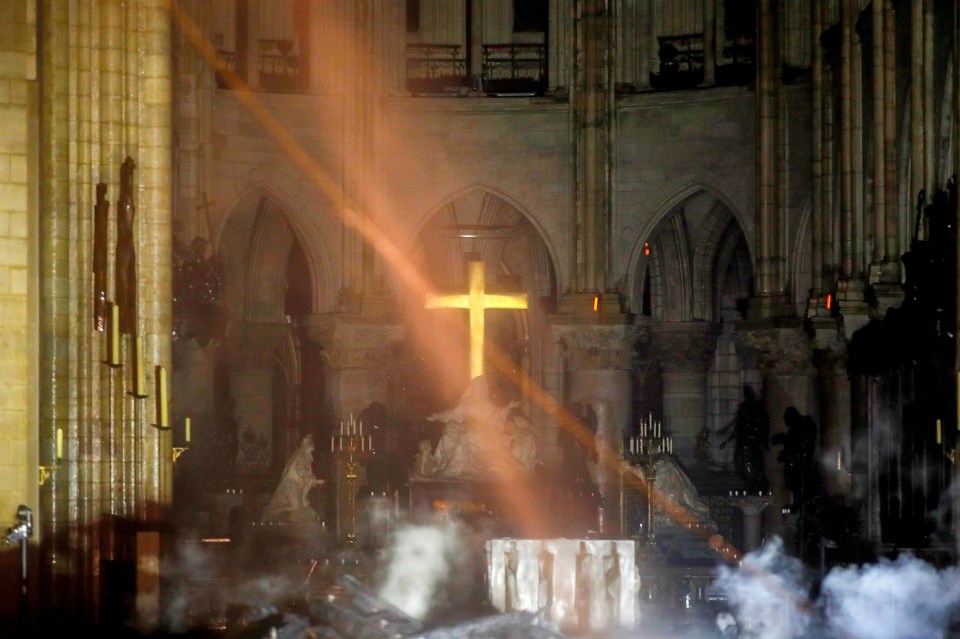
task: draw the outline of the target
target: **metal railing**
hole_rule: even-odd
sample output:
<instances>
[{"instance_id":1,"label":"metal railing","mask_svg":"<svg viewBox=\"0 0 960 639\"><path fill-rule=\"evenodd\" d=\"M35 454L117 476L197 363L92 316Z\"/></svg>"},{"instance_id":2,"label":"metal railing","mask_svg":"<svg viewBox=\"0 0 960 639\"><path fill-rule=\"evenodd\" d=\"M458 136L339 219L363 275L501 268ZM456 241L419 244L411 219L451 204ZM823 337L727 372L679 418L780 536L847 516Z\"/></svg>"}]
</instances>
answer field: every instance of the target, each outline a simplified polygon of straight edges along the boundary
<instances>
[{"instance_id":1,"label":"metal railing","mask_svg":"<svg viewBox=\"0 0 960 639\"><path fill-rule=\"evenodd\" d=\"M414 94L461 92L470 87L466 57L461 56L461 45L439 44L407 44L407 89Z\"/></svg>"},{"instance_id":2,"label":"metal railing","mask_svg":"<svg viewBox=\"0 0 960 639\"><path fill-rule=\"evenodd\" d=\"M499 94L542 94L546 87L547 69L546 46L542 44L493 44L483 45L483 89L486 93Z\"/></svg>"}]
</instances>

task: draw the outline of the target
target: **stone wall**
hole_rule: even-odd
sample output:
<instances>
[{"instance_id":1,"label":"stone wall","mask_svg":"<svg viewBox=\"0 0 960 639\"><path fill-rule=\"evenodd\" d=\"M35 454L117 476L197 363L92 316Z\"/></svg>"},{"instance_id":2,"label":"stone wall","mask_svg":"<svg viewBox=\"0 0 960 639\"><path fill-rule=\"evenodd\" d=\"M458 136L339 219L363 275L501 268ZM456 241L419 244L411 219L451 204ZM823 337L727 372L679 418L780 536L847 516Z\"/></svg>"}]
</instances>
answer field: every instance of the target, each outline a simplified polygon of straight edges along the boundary
<instances>
[{"instance_id":1,"label":"stone wall","mask_svg":"<svg viewBox=\"0 0 960 639\"><path fill-rule=\"evenodd\" d=\"M12 0L0 3L0 74L0 336L0 459L0 533L13 525L18 504L28 504L35 512L38 493L37 474L37 446L36 381L37 341L32 327L36 325L36 213L35 168L36 148L31 136L36 130L36 104L35 3L30 0ZM0 572L4 577L0 584L0 635L5 623L18 619L19 591L18 575L19 558L15 548L0 546Z\"/></svg>"}]
</instances>

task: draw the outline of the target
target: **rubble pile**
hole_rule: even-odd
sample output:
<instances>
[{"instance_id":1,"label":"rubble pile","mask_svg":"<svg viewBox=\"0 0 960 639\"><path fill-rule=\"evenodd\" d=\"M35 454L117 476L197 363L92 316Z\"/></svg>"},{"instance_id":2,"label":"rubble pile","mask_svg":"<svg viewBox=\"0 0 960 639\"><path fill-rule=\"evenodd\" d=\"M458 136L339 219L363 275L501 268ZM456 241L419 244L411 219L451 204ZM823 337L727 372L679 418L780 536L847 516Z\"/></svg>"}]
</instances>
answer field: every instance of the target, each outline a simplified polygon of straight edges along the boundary
<instances>
[{"instance_id":1,"label":"rubble pile","mask_svg":"<svg viewBox=\"0 0 960 639\"><path fill-rule=\"evenodd\" d=\"M282 612L276 609L260 609L253 618L244 619L241 632L234 635L234 639L563 639L567 636L532 612L511 612L482 616L478 618L445 625L441 624L430 626L408 615L372 592L351 575L343 575L336 580L333 588L323 594L310 598L302 609Z\"/></svg>"}]
</instances>

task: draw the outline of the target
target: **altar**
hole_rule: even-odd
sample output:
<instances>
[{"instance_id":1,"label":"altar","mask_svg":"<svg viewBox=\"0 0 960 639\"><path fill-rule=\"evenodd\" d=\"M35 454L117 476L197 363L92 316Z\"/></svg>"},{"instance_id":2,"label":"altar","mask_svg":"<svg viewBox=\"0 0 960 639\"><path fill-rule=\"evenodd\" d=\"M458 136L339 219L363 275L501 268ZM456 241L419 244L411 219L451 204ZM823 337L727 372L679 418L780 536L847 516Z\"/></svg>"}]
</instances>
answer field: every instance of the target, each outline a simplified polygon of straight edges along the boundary
<instances>
[{"instance_id":1,"label":"altar","mask_svg":"<svg viewBox=\"0 0 960 639\"><path fill-rule=\"evenodd\" d=\"M585 539L519 539L501 538L490 540L485 544L488 556L487 573L490 601L494 607L503 612L518 611L543 612L547 619L563 630L588 633L635 625L639 619L638 611L640 582L636 565L636 545L633 540Z\"/></svg>"}]
</instances>

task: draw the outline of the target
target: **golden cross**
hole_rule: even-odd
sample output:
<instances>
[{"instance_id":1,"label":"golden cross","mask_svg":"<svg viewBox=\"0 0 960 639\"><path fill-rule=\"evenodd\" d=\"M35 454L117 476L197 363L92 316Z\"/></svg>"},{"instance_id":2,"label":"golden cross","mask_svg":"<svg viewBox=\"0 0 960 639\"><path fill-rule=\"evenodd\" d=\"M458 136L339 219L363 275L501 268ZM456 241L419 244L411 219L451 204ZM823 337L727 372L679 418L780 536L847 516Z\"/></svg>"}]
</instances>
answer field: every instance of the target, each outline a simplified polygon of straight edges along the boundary
<instances>
[{"instance_id":1,"label":"golden cross","mask_svg":"<svg viewBox=\"0 0 960 639\"><path fill-rule=\"evenodd\" d=\"M469 310L470 332L470 379L476 378L484 373L484 365L483 358L484 352L485 310L489 308L527 309L527 294L487 294L485 290L484 261L472 261L468 263L469 285L468 294L428 295L425 308L457 308Z\"/></svg>"}]
</instances>

